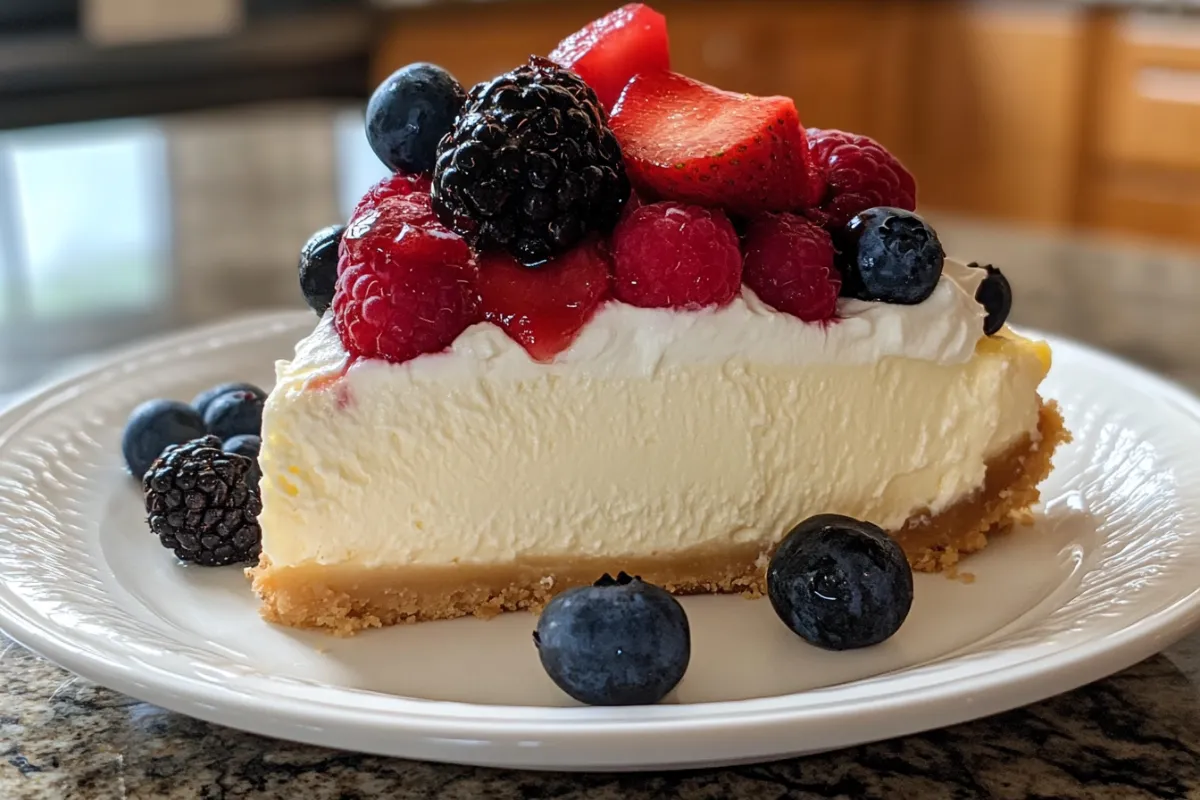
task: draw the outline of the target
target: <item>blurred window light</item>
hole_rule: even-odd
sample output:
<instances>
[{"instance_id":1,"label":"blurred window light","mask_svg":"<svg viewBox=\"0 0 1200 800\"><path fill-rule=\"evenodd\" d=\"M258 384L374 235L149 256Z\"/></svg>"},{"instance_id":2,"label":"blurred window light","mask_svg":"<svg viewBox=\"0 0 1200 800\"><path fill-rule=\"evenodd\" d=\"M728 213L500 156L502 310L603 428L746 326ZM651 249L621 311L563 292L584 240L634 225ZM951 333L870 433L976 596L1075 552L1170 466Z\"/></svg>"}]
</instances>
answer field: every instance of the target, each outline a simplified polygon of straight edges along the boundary
<instances>
[{"instance_id":1,"label":"blurred window light","mask_svg":"<svg viewBox=\"0 0 1200 800\"><path fill-rule=\"evenodd\" d=\"M337 164L337 203L342 217L347 218L361 197L370 187L389 174L388 168L381 163L368 144L365 136L364 109L360 107L339 111L334 118L334 136Z\"/></svg>"},{"instance_id":2,"label":"blurred window light","mask_svg":"<svg viewBox=\"0 0 1200 800\"><path fill-rule=\"evenodd\" d=\"M165 141L161 131L150 121L121 120L0 133L0 151L9 163L0 176L0 198L16 241L3 248L6 264L8 312L40 321L66 317L105 317L127 311L144 311L162 304L170 289L170 213Z\"/></svg>"}]
</instances>

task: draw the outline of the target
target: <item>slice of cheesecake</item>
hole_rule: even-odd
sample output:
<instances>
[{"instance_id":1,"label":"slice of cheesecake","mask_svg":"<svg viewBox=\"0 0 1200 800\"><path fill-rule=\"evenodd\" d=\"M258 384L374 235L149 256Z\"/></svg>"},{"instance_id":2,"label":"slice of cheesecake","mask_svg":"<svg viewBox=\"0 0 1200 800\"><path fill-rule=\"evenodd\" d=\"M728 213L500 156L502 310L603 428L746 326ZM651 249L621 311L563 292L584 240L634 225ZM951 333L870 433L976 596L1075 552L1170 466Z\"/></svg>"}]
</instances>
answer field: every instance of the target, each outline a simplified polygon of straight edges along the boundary
<instances>
[{"instance_id":1,"label":"slice of cheesecake","mask_svg":"<svg viewBox=\"0 0 1200 800\"><path fill-rule=\"evenodd\" d=\"M896 158L871 138L842 131L805 129L792 99L728 92L670 71L665 20L641 6L621 8L554 51L465 91L447 72L427 63L401 68L381 85L368 104L367 139L394 173L368 192L353 211L337 248L305 248L300 274L309 304L326 315L278 372L262 421L262 562L250 572L267 620L346 632L365 627L537 607L563 589L624 571L677 592L761 592L769 555L790 529L814 514L837 513L878 524L897 538L915 569L942 570L983 545L1035 502L1055 447L1067 437L1056 409L1037 394L1050 364L1048 348L1003 328L1012 297L1003 275L948 261L934 229L916 213L916 181Z\"/></svg>"},{"instance_id":2,"label":"slice of cheesecake","mask_svg":"<svg viewBox=\"0 0 1200 800\"><path fill-rule=\"evenodd\" d=\"M896 535L916 570L941 570L981 547L1035 501L1055 447L1066 437L1059 414L1037 391L1051 363L1048 347L1007 330L986 338L971 271L951 262L932 296L916 306L843 300L836 325L812 325L764 306L749 290L724 308L687 312L608 303L589 322L572 346L549 363L536 362L498 327L486 322L467 329L447 351L396 364L375 360L351 363L328 314L288 362L282 362L263 418L263 561L251 572L267 620L348 632L364 627L537 607L558 591L622 569L677 592L760 592L768 554L794 524L815 513L836 512L875 522Z\"/></svg>"}]
</instances>

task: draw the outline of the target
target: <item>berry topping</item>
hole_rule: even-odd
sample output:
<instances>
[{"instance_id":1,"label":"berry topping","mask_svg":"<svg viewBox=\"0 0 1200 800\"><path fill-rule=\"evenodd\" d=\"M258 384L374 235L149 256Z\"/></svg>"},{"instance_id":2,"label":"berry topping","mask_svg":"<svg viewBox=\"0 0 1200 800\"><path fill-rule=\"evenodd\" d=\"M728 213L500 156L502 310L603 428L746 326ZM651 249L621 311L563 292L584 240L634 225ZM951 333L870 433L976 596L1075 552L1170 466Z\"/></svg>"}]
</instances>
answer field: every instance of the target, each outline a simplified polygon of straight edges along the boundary
<instances>
[{"instance_id":1,"label":"berry topping","mask_svg":"<svg viewBox=\"0 0 1200 800\"><path fill-rule=\"evenodd\" d=\"M549 56L550 60L579 74L594 90L603 108L611 111L625 85L637 74L670 70L669 44L665 16L642 3L630 3L594 21L562 41Z\"/></svg>"},{"instance_id":2,"label":"berry topping","mask_svg":"<svg viewBox=\"0 0 1200 800\"><path fill-rule=\"evenodd\" d=\"M988 274L976 291L975 298L985 309L984 333L990 336L998 332L1006 322L1012 307L1012 292L1009 282L999 269L991 265L980 265L973 262L967 266L985 269Z\"/></svg>"},{"instance_id":3,"label":"berry topping","mask_svg":"<svg viewBox=\"0 0 1200 800\"><path fill-rule=\"evenodd\" d=\"M479 292L482 317L500 326L537 361L550 361L560 352L567 349L601 303L609 294L610 266L602 247L596 241L588 241L536 270L525 269L504 253L484 255L480 261Z\"/></svg>"},{"instance_id":4,"label":"berry topping","mask_svg":"<svg viewBox=\"0 0 1200 800\"><path fill-rule=\"evenodd\" d=\"M369 100L366 113L366 136L372 149L382 162L394 171L423 173L433 170L439 141L449 131L465 100L465 93L457 81L441 67L425 63L414 63L400 68L379 85Z\"/></svg>"},{"instance_id":5,"label":"berry topping","mask_svg":"<svg viewBox=\"0 0 1200 800\"><path fill-rule=\"evenodd\" d=\"M905 621L913 600L913 575L900 546L876 525L837 514L822 514L803 521L786 536L771 559L767 573L767 590L772 606L787 627L813 645L831 650L845 650L875 645L891 637Z\"/></svg>"},{"instance_id":6,"label":"berry topping","mask_svg":"<svg viewBox=\"0 0 1200 800\"><path fill-rule=\"evenodd\" d=\"M388 198L416 193L428 194L431 190L432 180L427 174L409 174L398 172L385 177L366 192L352 212L351 218L359 216L364 212L376 207L380 202Z\"/></svg>"},{"instance_id":7,"label":"berry topping","mask_svg":"<svg viewBox=\"0 0 1200 800\"><path fill-rule=\"evenodd\" d=\"M300 286L306 302L318 315L322 315L331 305L337 276L338 252L344 228L342 225L334 225L319 230L309 239L301 250L298 267Z\"/></svg>"},{"instance_id":8,"label":"berry topping","mask_svg":"<svg viewBox=\"0 0 1200 800\"><path fill-rule=\"evenodd\" d=\"M528 64L473 88L461 115L440 146L433 187L434 210L446 225L461 234L478 251L505 250L526 266L539 266L578 243L590 231L608 232L615 223L630 192L620 149L593 92L577 75L536 56Z\"/></svg>"},{"instance_id":9,"label":"berry topping","mask_svg":"<svg viewBox=\"0 0 1200 800\"><path fill-rule=\"evenodd\" d=\"M926 299L934 290L942 273L945 255L936 233L922 218L912 212L896 208L881 207L869 209L855 216L836 236L843 281L843 295L898 304L917 304Z\"/></svg>"},{"instance_id":10,"label":"berry topping","mask_svg":"<svg viewBox=\"0 0 1200 800\"><path fill-rule=\"evenodd\" d=\"M641 206L624 216L614 231L611 242L614 267L614 295L622 301L637 306L694 309L727 303L735 297L741 286L742 263L737 234L723 211L675 202L661 202Z\"/></svg>"},{"instance_id":11,"label":"berry topping","mask_svg":"<svg viewBox=\"0 0 1200 800\"><path fill-rule=\"evenodd\" d=\"M650 198L666 199L719 207L742 215L764 211L789 211L815 203L819 187L811 174L806 136L792 100L782 97L762 97L726 92L672 72L639 74L627 86L612 114L611 125L624 152L632 183Z\"/></svg>"},{"instance_id":12,"label":"berry topping","mask_svg":"<svg viewBox=\"0 0 1200 800\"><path fill-rule=\"evenodd\" d=\"M209 433L218 437L223 441L232 437L242 435L260 435L264 400L252 391L236 390L220 395L209 404L203 416L204 422Z\"/></svg>"},{"instance_id":13,"label":"berry topping","mask_svg":"<svg viewBox=\"0 0 1200 800\"><path fill-rule=\"evenodd\" d=\"M265 401L269 394L254 384L243 382L229 382L218 385L206 390L195 396L191 402L192 407L202 416L206 413L210 404L220 396L235 391L248 391L253 393L261 400Z\"/></svg>"},{"instance_id":14,"label":"berry topping","mask_svg":"<svg viewBox=\"0 0 1200 800\"><path fill-rule=\"evenodd\" d=\"M794 214L779 213L762 215L753 219L747 227L743 244L745 250L743 281L762 301L775 308L809 322L824 322L834 318L842 280L835 267L835 251L830 235L816 224Z\"/></svg>"},{"instance_id":15,"label":"berry topping","mask_svg":"<svg viewBox=\"0 0 1200 800\"><path fill-rule=\"evenodd\" d=\"M342 260L333 305L336 329L346 350L354 357L377 358L399 363L426 353L442 351L476 319L477 268L469 248L461 238L437 226L426 228L404 223L393 236L380 233L380 227L368 232L355 250ZM352 224L343 241L349 241Z\"/></svg>"},{"instance_id":16,"label":"berry topping","mask_svg":"<svg viewBox=\"0 0 1200 800\"><path fill-rule=\"evenodd\" d=\"M575 700L592 705L630 705L653 704L664 698L682 679L691 657L690 627L682 606L667 591L621 572L615 579L606 574L593 586L570 589L551 600L539 618L534 638L542 665L552 680Z\"/></svg>"},{"instance_id":17,"label":"berry topping","mask_svg":"<svg viewBox=\"0 0 1200 800\"><path fill-rule=\"evenodd\" d=\"M149 526L163 546L174 551L179 559L205 566L218 566L254 561L260 553L261 531L256 518L261 511L259 492L247 481L254 462L241 456L223 452L216 436L208 436L169 448L151 467L142 480Z\"/></svg>"},{"instance_id":18,"label":"berry topping","mask_svg":"<svg viewBox=\"0 0 1200 800\"><path fill-rule=\"evenodd\" d=\"M201 415L191 406L173 400L155 399L143 403L133 410L124 429L122 440L122 451L129 473L140 478L168 446L180 444L205 435L206 429Z\"/></svg>"},{"instance_id":19,"label":"berry topping","mask_svg":"<svg viewBox=\"0 0 1200 800\"><path fill-rule=\"evenodd\" d=\"M895 207L910 211L916 209L916 185L912 176L897 159L881 145L869 137L840 131L811 128L808 132L808 143L814 167L822 181L822 194L815 209L810 210L809 214L832 230L842 227L855 215L867 209L882 206Z\"/></svg>"}]
</instances>

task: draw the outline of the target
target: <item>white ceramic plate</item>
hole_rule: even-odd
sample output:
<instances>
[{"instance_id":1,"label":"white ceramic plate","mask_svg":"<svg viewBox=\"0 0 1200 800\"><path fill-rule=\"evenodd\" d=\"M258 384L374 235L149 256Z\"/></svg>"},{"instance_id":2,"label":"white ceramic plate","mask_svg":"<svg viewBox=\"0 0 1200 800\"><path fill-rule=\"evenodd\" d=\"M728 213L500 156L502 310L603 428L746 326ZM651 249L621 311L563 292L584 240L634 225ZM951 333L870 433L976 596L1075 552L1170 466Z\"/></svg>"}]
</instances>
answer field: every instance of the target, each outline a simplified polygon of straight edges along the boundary
<instances>
[{"instance_id":1,"label":"white ceramic plate","mask_svg":"<svg viewBox=\"0 0 1200 800\"><path fill-rule=\"evenodd\" d=\"M138 487L123 471L117 445L125 417L135 404L154 395L182 398L223 380L248 379L269 385L274 358L289 356L293 343L313 326L313 317L297 313L245 319L145 345L42 392L0 416L0 626L20 642L89 679L167 708L245 730L335 747L416 758L524 768L646 769L752 761L825 750L951 724L1034 701L1111 673L1154 653L1187 632L1200 605L1200 401L1157 377L1071 342L1054 341L1055 363L1045 392L1060 401L1076 441L1062 450L1036 526L1004 538L964 564L974 583L918 575L913 613L894 639L864 652L830 653L807 646L778 623L768 603L727 596L684 599L695 637L691 669L669 701L654 707L592 708L573 706L542 673L530 637L535 619L527 613L399 627L342 639L273 627L258 619L255 600L238 569L184 568L157 545L144 524Z\"/></svg>"}]
</instances>

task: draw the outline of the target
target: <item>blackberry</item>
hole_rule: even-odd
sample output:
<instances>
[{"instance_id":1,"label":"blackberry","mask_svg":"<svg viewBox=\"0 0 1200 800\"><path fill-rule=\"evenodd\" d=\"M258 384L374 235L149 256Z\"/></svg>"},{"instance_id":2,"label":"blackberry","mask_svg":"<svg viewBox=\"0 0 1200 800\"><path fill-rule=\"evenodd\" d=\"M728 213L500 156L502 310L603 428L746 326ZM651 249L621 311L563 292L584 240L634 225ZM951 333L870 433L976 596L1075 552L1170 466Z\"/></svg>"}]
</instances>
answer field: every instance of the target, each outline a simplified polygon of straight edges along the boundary
<instances>
[{"instance_id":1,"label":"blackberry","mask_svg":"<svg viewBox=\"0 0 1200 800\"><path fill-rule=\"evenodd\" d=\"M539 57L532 57L528 64L473 88L453 127L439 145L432 190L433 208L442 222L463 236L476 251L506 250L525 266L539 266L570 248L592 230L607 232L614 226L631 191L621 150L592 89L576 74Z\"/></svg>"},{"instance_id":2,"label":"blackberry","mask_svg":"<svg viewBox=\"0 0 1200 800\"><path fill-rule=\"evenodd\" d=\"M262 510L258 488L247 480L255 462L242 456L221 451L221 441L216 436L205 436L167 449L144 476L143 487L149 526L164 547L172 550L179 559L205 566L219 566L256 560L261 550L261 531L256 517Z\"/></svg>"}]
</instances>

